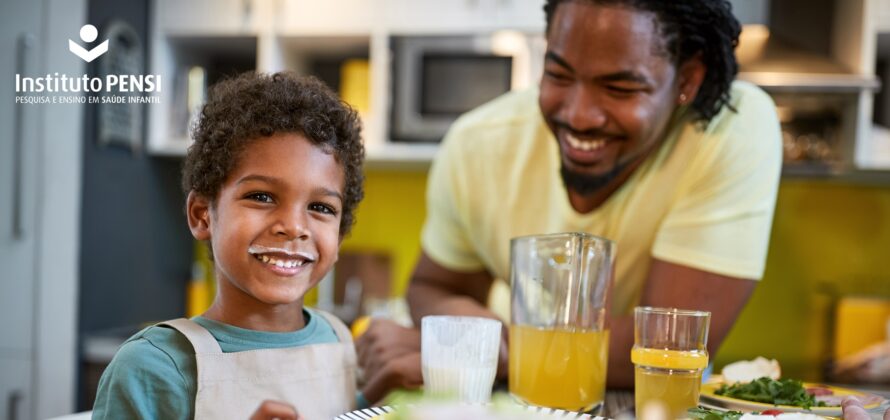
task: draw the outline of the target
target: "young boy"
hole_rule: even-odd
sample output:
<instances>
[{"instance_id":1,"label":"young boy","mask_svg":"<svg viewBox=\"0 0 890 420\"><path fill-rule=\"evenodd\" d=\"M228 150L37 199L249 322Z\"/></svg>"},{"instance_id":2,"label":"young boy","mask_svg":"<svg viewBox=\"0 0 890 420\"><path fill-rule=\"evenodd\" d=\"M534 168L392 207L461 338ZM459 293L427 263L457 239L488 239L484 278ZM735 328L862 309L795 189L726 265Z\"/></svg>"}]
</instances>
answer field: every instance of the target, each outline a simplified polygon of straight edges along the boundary
<instances>
[{"instance_id":1,"label":"young boy","mask_svg":"<svg viewBox=\"0 0 890 420\"><path fill-rule=\"evenodd\" d=\"M219 419L275 418L328 419L351 410L355 403L355 352L347 329L340 321L324 312L303 308L303 295L323 278L337 259L339 244L354 222L353 213L363 194L361 167L364 153L357 114L317 80L284 73L270 75L249 73L220 83L213 88L194 132L194 143L189 149L183 172L183 187L188 194L186 211L190 230L196 239L209 242L213 256L218 293L212 305L202 316L165 322L140 331L122 346L101 378L92 418Z\"/></svg>"}]
</instances>

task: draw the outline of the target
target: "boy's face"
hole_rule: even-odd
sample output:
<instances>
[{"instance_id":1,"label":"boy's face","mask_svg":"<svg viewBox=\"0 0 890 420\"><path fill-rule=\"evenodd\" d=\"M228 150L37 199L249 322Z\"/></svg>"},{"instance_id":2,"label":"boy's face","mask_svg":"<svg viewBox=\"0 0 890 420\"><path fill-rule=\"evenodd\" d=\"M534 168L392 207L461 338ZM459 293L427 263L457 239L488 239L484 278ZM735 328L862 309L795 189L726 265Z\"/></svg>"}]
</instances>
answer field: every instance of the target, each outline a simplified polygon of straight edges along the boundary
<instances>
[{"instance_id":1,"label":"boy's face","mask_svg":"<svg viewBox=\"0 0 890 420\"><path fill-rule=\"evenodd\" d=\"M196 238L211 241L219 285L220 298L225 302L246 301L274 305L300 303L304 294L321 280L337 259L344 178L343 170L333 157L312 144L300 134L281 133L251 141L240 154L236 165L222 185L215 205L210 206L206 199L190 195L188 209L191 229Z\"/></svg>"}]
</instances>

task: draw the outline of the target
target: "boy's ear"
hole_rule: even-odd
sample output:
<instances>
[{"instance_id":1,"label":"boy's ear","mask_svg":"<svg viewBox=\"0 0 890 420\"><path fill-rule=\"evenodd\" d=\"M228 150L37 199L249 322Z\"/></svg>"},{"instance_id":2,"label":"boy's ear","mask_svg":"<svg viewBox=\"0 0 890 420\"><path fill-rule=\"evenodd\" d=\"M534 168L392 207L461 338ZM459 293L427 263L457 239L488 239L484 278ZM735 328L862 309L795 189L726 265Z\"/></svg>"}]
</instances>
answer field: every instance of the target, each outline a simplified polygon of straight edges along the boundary
<instances>
[{"instance_id":1,"label":"boy's ear","mask_svg":"<svg viewBox=\"0 0 890 420\"><path fill-rule=\"evenodd\" d=\"M189 227L194 238L198 240L208 240L211 238L210 223L210 200L202 195L190 190L187 198L186 211Z\"/></svg>"}]
</instances>

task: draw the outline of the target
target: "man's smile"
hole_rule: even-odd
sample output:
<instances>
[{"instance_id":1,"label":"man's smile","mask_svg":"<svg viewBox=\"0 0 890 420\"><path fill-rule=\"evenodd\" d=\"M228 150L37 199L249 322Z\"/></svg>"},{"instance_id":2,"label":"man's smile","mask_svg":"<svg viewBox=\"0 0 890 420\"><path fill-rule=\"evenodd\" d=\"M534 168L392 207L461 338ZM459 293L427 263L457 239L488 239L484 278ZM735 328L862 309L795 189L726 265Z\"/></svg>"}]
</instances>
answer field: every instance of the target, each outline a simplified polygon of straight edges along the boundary
<instances>
[{"instance_id":1,"label":"man's smile","mask_svg":"<svg viewBox=\"0 0 890 420\"><path fill-rule=\"evenodd\" d=\"M568 160L576 165L584 167L594 165L607 160L609 156L615 156L618 154L617 150L626 139L625 137L612 135L605 133L579 133L572 130L563 129L559 134L559 141L563 153Z\"/></svg>"},{"instance_id":2,"label":"man's smile","mask_svg":"<svg viewBox=\"0 0 890 420\"><path fill-rule=\"evenodd\" d=\"M606 143L606 139L601 138L595 139L588 139L582 140L572 134L567 134L566 139L569 145L574 148L579 149L583 151L595 151L604 147Z\"/></svg>"}]
</instances>

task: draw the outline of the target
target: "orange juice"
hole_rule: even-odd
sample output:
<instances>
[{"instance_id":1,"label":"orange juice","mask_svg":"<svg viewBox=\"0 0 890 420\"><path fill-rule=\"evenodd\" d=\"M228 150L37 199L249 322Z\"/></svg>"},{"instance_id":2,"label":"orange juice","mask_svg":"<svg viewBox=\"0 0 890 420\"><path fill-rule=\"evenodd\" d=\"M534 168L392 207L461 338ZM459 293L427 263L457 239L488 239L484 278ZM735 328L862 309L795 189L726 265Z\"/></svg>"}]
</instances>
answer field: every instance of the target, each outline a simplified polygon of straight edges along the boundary
<instances>
[{"instance_id":1,"label":"orange juice","mask_svg":"<svg viewBox=\"0 0 890 420\"><path fill-rule=\"evenodd\" d=\"M702 371L708 365L708 357L706 353L700 352L639 348L634 348L631 353L631 359L635 365L635 405L639 410L649 401L658 400L668 407L671 418L677 418L686 417L687 410L698 405L700 391Z\"/></svg>"},{"instance_id":2,"label":"orange juice","mask_svg":"<svg viewBox=\"0 0 890 420\"><path fill-rule=\"evenodd\" d=\"M510 393L531 404L574 411L588 411L603 402L608 356L608 331L599 331L560 329L544 329L528 326L512 325L510 329L509 384Z\"/></svg>"}]
</instances>

